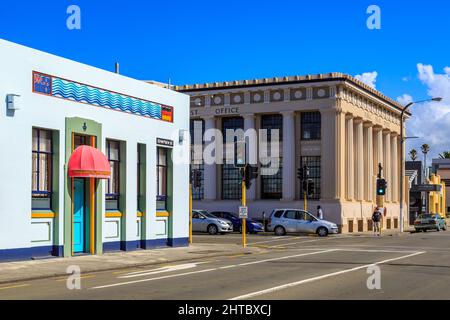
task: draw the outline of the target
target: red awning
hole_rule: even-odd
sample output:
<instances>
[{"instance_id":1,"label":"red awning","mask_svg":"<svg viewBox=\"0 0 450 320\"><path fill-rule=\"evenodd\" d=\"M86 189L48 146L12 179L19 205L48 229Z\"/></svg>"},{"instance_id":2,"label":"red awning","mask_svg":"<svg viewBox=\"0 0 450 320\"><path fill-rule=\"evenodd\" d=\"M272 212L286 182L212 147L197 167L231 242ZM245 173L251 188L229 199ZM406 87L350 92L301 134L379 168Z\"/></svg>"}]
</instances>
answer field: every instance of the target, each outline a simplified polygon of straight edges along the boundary
<instances>
[{"instance_id":1,"label":"red awning","mask_svg":"<svg viewBox=\"0 0 450 320\"><path fill-rule=\"evenodd\" d=\"M83 145L74 150L69 161L68 166L68 171L69 177L76 178L88 178L109 179L111 171L110 164L108 160L104 154L99 150L93 147Z\"/></svg>"}]
</instances>

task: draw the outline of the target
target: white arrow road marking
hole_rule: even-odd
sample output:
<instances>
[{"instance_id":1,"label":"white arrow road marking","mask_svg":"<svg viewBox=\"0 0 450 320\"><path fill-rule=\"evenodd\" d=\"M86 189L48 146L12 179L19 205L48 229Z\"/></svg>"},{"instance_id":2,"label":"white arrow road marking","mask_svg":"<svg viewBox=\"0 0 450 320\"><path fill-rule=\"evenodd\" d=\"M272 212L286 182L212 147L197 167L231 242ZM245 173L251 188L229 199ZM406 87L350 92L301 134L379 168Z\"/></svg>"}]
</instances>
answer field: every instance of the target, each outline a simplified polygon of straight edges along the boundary
<instances>
[{"instance_id":1,"label":"white arrow road marking","mask_svg":"<svg viewBox=\"0 0 450 320\"><path fill-rule=\"evenodd\" d=\"M249 299L254 297L263 295L286 289L292 287L298 286L303 284L312 282L339 275L359 270L368 268L368 267L386 263L411 257L425 253L426 252L417 252L415 253L396 258L389 259L362 266L344 270L315 277L303 280L282 285L263 290L243 295L229 299L230 300L238 300Z\"/></svg>"},{"instance_id":2,"label":"white arrow road marking","mask_svg":"<svg viewBox=\"0 0 450 320\"><path fill-rule=\"evenodd\" d=\"M119 278L129 278L138 277L156 274L176 271L189 269L197 267L197 265L207 263L205 262L202 262L198 263L191 263L172 266L168 266L155 269L151 270L147 270L132 272L122 276L117 277Z\"/></svg>"},{"instance_id":3,"label":"white arrow road marking","mask_svg":"<svg viewBox=\"0 0 450 320\"><path fill-rule=\"evenodd\" d=\"M162 276L154 278L137 280L125 282L117 283L109 285L99 286L90 289L100 289L121 286L133 284L137 283L154 281L159 280L190 275L220 270L221 266L216 268L214 268L203 270L195 271L177 274ZM300 257L304 256L313 255L338 251L338 249L328 249L330 250L325 250L305 253L294 255L268 259L260 260L255 261L246 263L238 264L234 266L229 266L229 268L236 267L252 265L267 262L288 259Z\"/></svg>"}]
</instances>

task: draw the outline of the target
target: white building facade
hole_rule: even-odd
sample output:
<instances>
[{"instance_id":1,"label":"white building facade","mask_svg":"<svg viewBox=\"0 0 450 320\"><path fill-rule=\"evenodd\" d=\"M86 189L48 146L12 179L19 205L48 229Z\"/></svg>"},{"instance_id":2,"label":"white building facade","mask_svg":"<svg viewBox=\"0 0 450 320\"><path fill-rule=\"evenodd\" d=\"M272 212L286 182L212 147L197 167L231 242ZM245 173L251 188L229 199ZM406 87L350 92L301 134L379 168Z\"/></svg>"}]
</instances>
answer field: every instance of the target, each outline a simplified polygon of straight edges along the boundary
<instances>
[{"instance_id":1,"label":"white building facade","mask_svg":"<svg viewBox=\"0 0 450 320\"><path fill-rule=\"evenodd\" d=\"M318 204L323 208L324 218L338 224L344 233L371 230L371 216L378 203L387 208L383 227L393 229L399 227L400 153L400 105L367 85L345 74L331 73L327 74L211 83L179 86L174 89L191 95L191 132L196 120L201 123L203 130L218 128L224 135L227 129L279 130L280 134L280 170L274 175L260 175L247 193L249 216L261 219L264 213L267 219L272 210L278 208L303 208L304 193L297 175L297 170L307 165L316 190L308 199L308 209L315 214ZM200 189L194 191L194 208L215 211L237 212L241 196L239 171L231 164L222 163L208 164L197 163L193 167L203 171L203 183ZM387 196L376 199L376 181L380 162L383 167L383 176L388 182ZM213 139L203 139L204 148L215 143ZM260 140L255 148L261 148Z\"/></svg>"},{"instance_id":2,"label":"white building facade","mask_svg":"<svg viewBox=\"0 0 450 320\"><path fill-rule=\"evenodd\" d=\"M189 218L188 213L189 161L176 159L189 151L187 132L189 128L189 96L176 92L8 42L0 39L0 95L3 102L0 112L0 145L2 149L0 160L0 261L25 259L50 255L67 257L79 254L100 254L105 251L146 249L165 246L188 246ZM98 172L98 158L108 165L108 171ZM77 163L82 167L70 168L70 160Z\"/></svg>"}]
</instances>

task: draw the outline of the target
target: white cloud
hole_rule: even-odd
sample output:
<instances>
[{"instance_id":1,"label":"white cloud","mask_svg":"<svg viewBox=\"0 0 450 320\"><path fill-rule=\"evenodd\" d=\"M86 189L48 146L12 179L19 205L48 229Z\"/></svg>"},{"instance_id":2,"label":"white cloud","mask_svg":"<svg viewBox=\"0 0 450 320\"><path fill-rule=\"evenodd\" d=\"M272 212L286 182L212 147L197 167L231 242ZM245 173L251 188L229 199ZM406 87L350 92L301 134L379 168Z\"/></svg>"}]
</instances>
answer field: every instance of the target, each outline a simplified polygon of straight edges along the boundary
<instances>
[{"instance_id":1,"label":"white cloud","mask_svg":"<svg viewBox=\"0 0 450 320\"><path fill-rule=\"evenodd\" d=\"M356 75L355 77L356 79L361 81L366 84L375 89L376 87L376 82L378 74L375 70L374 72L368 72L364 73L361 75Z\"/></svg>"},{"instance_id":2,"label":"white cloud","mask_svg":"<svg viewBox=\"0 0 450 320\"><path fill-rule=\"evenodd\" d=\"M412 147L420 152L420 146L425 143L429 144L432 158L437 158L439 153L450 150L450 67L444 68L444 73L435 73L432 66L419 63L417 66L419 79L427 88L428 95L431 97L441 97L445 100L441 102L429 102L418 105L414 105L411 110L413 115L407 124L407 130L408 136L417 136L421 138L408 141L408 152ZM404 98L407 94L397 99L398 100Z\"/></svg>"},{"instance_id":3,"label":"white cloud","mask_svg":"<svg viewBox=\"0 0 450 320\"><path fill-rule=\"evenodd\" d=\"M403 95L397 98L397 102L404 106L405 106L409 103L413 101L413 99L410 95L406 94L403 94Z\"/></svg>"}]
</instances>

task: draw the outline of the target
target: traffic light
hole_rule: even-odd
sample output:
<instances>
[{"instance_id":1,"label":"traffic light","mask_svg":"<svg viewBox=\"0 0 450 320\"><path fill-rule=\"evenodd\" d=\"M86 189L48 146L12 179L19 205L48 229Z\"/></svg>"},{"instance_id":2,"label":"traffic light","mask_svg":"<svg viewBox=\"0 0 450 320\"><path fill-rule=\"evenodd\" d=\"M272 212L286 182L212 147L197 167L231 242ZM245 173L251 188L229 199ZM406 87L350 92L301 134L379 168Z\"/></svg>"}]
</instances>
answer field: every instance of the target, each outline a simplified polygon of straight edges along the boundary
<instances>
[{"instance_id":1,"label":"traffic light","mask_svg":"<svg viewBox=\"0 0 450 320\"><path fill-rule=\"evenodd\" d=\"M253 180L257 179L258 175L258 167L250 166L252 165L247 165L245 169L245 181L246 189L250 189L251 185Z\"/></svg>"},{"instance_id":2,"label":"traffic light","mask_svg":"<svg viewBox=\"0 0 450 320\"><path fill-rule=\"evenodd\" d=\"M201 181L202 175L200 170L193 170L192 173L192 180L193 186L195 189L199 189L201 186Z\"/></svg>"},{"instance_id":3,"label":"traffic light","mask_svg":"<svg viewBox=\"0 0 450 320\"><path fill-rule=\"evenodd\" d=\"M378 179L377 182L377 195L380 196L385 196L386 194L387 183L385 179Z\"/></svg>"},{"instance_id":4,"label":"traffic light","mask_svg":"<svg viewBox=\"0 0 450 320\"><path fill-rule=\"evenodd\" d=\"M297 171L297 176L300 181L303 181L304 179L304 177L303 168L299 168Z\"/></svg>"},{"instance_id":5,"label":"traffic light","mask_svg":"<svg viewBox=\"0 0 450 320\"><path fill-rule=\"evenodd\" d=\"M307 180L303 180L302 183L302 189L305 194L307 193L308 187L308 182Z\"/></svg>"},{"instance_id":6,"label":"traffic light","mask_svg":"<svg viewBox=\"0 0 450 320\"><path fill-rule=\"evenodd\" d=\"M304 172L303 174L304 176L304 180L308 180L310 175L310 171L309 167L305 165L303 168Z\"/></svg>"},{"instance_id":7,"label":"traffic light","mask_svg":"<svg viewBox=\"0 0 450 320\"><path fill-rule=\"evenodd\" d=\"M313 180L308 180L308 188L307 192L308 196L310 196L314 195L315 191L315 185Z\"/></svg>"}]
</instances>

